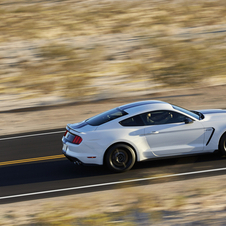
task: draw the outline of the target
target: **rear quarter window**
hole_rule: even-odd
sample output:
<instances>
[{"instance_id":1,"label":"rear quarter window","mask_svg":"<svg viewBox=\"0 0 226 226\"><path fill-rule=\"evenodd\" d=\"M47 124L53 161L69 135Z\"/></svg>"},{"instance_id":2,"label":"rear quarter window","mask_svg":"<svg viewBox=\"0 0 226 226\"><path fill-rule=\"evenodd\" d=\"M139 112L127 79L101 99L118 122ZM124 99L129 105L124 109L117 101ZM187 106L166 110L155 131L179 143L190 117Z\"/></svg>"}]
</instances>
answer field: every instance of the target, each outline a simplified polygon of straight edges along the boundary
<instances>
[{"instance_id":1,"label":"rear quarter window","mask_svg":"<svg viewBox=\"0 0 226 226\"><path fill-rule=\"evenodd\" d=\"M123 126L144 126L144 124L140 116L141 115L136 115L138 116L134 116L126 119L120 122L119 123Z\"/></svg>"}]
</instances>

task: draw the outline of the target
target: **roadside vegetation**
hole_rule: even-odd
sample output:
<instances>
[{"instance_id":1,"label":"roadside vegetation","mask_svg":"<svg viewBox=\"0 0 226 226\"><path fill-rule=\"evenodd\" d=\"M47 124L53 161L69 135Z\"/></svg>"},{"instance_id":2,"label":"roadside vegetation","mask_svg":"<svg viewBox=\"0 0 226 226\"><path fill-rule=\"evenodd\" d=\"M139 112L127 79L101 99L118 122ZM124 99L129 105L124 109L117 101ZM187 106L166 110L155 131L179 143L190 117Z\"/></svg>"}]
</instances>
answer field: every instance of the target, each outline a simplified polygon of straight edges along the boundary
<instances>
[{"instance_id":1,"label":"roadside vegetation","mask_svg":"<svg viewBox=\"0 0 226 226\"><path fill-rule=\"evenodd\" d=\"M32 225L36 226L64 225L91 226L108 225L133 226L138 225L205 225L224 225L226 215L225 208L226 202L225 195L225 176L221 176L181 181L169 182L162 183L143 186L127 187L115 187L119 189L76 195L39 200L28 201L0 206L0 225Z\"/></svg>"},{"instance_id":2,"label":"roadside vegetation","mask_svg":"<svg viewBox=\"0 0 226 226\"><path fill-rule=\"evenodd\" d=\"M149 91L167 87L196 87L202 85L210 85L215 78L225 83L226 62L225 64L226 48L225 42L226 4L224 0L202 1L195 2L191 0L175 1L164 0L160 1L149 0L123 1L112 1L98 0L95 5L92 1L63 0L59 1L39 1L35 3L24 0L1 0L0 19L0 94L20 94L24 97L32 97L52 95L68 98L88 98L121 95L132 92Z\"/></svg>"}]
</instances>

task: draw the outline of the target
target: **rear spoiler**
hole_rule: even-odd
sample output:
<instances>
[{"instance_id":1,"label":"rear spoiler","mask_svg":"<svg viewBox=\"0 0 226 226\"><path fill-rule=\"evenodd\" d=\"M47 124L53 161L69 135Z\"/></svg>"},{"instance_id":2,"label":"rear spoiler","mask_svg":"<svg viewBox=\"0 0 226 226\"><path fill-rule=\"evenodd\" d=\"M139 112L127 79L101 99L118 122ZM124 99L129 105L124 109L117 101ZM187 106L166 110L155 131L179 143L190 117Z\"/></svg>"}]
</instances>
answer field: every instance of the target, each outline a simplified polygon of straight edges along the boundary
<instances>
[{"instance_id":1,"label":"rear spoiler","mask_svg":"<svg viewBox=\"0 0 226 226\"><path fill-rule=\"evenodd\" d=\"M71 124L68 124L66 127L66 128L69 132L72 131L78 133L82 133L70 127Z\"/></svg>"}]
</instances>

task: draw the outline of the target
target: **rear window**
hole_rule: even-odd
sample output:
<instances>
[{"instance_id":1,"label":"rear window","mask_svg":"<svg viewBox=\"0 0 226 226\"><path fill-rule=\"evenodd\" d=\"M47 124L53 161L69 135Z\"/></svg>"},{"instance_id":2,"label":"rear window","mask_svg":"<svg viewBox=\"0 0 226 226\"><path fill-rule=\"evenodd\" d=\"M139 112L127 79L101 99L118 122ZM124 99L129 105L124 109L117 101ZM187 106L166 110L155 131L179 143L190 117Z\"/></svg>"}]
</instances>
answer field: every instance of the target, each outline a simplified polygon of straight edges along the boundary
<instances>
[{"instance_id":1,"label":"rear window","mask_svg":"<svg viewBox=\"0 0 226 226\"><path fill-rule=\"evenodd\" d=\"M98 126L110 121L128 114L124 111L119 109L120 108L116 108L111 110L110 110L100 114L91 118L86 120L86 123L92 126Z\"/></svg>"}]
</instances>

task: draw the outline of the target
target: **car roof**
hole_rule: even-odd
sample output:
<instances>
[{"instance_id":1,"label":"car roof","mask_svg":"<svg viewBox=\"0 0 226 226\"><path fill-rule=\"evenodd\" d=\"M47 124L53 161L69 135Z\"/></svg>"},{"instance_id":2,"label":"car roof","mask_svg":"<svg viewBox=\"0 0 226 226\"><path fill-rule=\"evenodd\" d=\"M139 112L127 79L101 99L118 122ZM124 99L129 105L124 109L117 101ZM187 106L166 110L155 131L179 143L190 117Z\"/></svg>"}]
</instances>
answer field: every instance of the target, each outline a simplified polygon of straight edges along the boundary
<instances>
[{"instance_id":1,"label":"car roof","mask_svg":"<svg viewBox=\"0 0 226 226\"><path fill-rule=\"evenodd\" d=\"M138 114L144 112L159 110L171 110L173 109L172 105L166 102L155 100L149 100L147 101L141 101L128 104L124 105L119 107L120 110L126 111L129 115L133 115Z\"/></svg>"},{"instance_id":2,"label":"car roof","mask_svg":"<svg viewBox=\"0 0 226 226\"><path fill-rule=\"evenodd\" d=\"M151 103L151 105L156 104L162 104L171 105L167 103L162 101L154 100L148 100L146 101L141 101L128 104L120 106L119 109L124 110L131 109L129 108L134 108L146 105L150 105Z\"/></svg>"}]
</instances>

